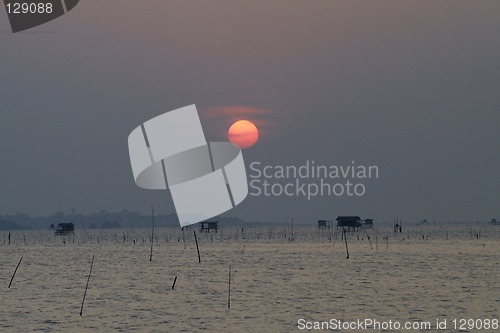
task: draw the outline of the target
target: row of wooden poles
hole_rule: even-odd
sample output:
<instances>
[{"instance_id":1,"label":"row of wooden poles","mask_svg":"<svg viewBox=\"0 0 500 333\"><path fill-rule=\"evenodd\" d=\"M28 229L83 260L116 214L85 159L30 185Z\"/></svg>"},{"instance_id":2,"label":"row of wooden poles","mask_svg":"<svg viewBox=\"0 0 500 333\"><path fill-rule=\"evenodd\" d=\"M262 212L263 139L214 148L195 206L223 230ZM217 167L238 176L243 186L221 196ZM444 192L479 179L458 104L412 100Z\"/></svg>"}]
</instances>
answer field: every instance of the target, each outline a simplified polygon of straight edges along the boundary
<instances>
[{"instance_id":1,"label":"row of wooden poles","mask_svg":"<svg viewBox=\"0 0 500 333\"><path fill-rule=\"evenodd\" d=\"M95 257L93 254L91 261L90 270L88 276L84 293L80 309L80 317L83 314L84 304L87 293L92 272ZM231 276L232 270L230 264L229 268L228 281L228 294L227 307L230 308L231 304ZM23 258L21 257L13 273L8 286L8 289L10 289ZM197 232L193 231L195 237L199 263L201 263L201 258L199 250L198 243L196 239L196 233ZM175 276L171 289L173 290L177 281L178 276ZM150 262L152 259L152 251L150 254Z\"/></svg>"},{"instance_id":2,"label":"row of wooden poles","mask_svg":"<svg viewBox=\"0 0 500 333\"><path fill-rule=\"evenodd\" d=\"M80 317L83 313L85 300L87 293L92 272L95 257L92 256L89 273L87 279L86 285L80 309ZM152 213L152 222L151 243L149 261L152 261L153 256L154 236L155 227L154 214L154 209L151 205ZM230 264L228 275L228 295L227 304L228 310L231 306L231 281L232 269ZM349 259L350 257L346 233L346 229L342 229L342 237L344 241L345 245L346 253L346 259ZM8 288L10 288L13 282L20 265L24 257L21 257L12 275L11 279L9 283ZM193 231L194 238L197 250L198 261L201 265L201 257L196 232L194 229ZM173 290L177 281L178 276L175 276L171 289ZM368 240L371 248L373 249L372 243L369 235L367 235ZM383 238L386 240L386 246L388 250L388 241L389 237L387 236ZM293 219L292 221L292 236L290 241L294 241L293 232ZM185 239L183 235L183 241L185 247ZM330 232L330 237L335 236ZM10 242L10 232L9 234L9 244ZM377 246L378 248L378 241ZM184 236L184 230L183 233Z\"/></svg>"},{"instance_id":3,"label":"row of wooden poles","mask_svg":"<svg viewBox=\"0 0 500 333\"><path fill-rule=\"evenodd\" d=\"M80 317L83 313L85 300L87 293L92 272L95 257L92 256L89 273L88 275L84 293L80 309ZM231 291L232 269L230 264L228 275L228 292L227 307L230 308L231 306ZM152 206L153 222L151 236L151 243L149 261L152 261L153 256L154 236L155 225L154 224L154 210ZM342 237L344 241L346 252L346 259L350 258L346 232L344 228L342 231ZM13 282L20 265L24 257L21 257L13 273L9 283L8 288L10 288ZM201 258L199 246L197 238L196 231L193 229L193 233L197 251L198 261L201 265ZM175 276L171 289L173 290L177 281L178 276ZM373 250L373 247L371 241L370 236L367 235L369 243ZM389 237L388 236L383 238L386 240L386 246L388 250L388 241Z\"/></svg>"},{"instance_id":4,"label":"row of wooden poles","mask_svg":"<svg viewBox=\"0 0 500 333\"><path fill-rule=\"evenodd\" d=\"M237 229L235 234L230 235L232 238L238 240L241 235L241 239L268 239L275 239L284 238L291 242L296 241L296 232L292 232L292 238L287 232L287 227L280 233L273 225L267 232L262 230L257 231L252 236L252 232L244 233L244 228ZM431 230L414 230L410 232L400 233L394 233L394 239L410 240L410 238L423 240L431 238L437 239ZM329 228L326 232L321 228L315 233L308 231L310 236L316 235L317 239L324 239L325 236L331 242L339 236L343 236L343 229L339 229L340 232L336 232L334 228ZM478 239L483 238L484 231L470 228L462 231L457 237L466 237L470 239ZM175 235L169 234L164 236L168 244L173 236L178 242L183 241L185 246L186 238L184 229L181 235ZM106 235L96 236L97 244L102 243L102 240L109 240L114 238L114 242L118 242L119 237L116 233L113 235ZM377 229L369 233L375 236L382 236L384 239L389 238L392 232L381 232ZM155 229L152 233L148 230L149 237L151 242L156 242L161 241L161 236L157 236L156 228L152 228ZM4 235L3 245L10 245L16 241L11 239L13 235L10 233ZM448 230L443 230L441 235L437 236L447 240L451 238ZM61 238L63 244L77 241L73 233L72 240L67 237ZM17 242L26 245L30 243L25 235ZM140 242L141 236L135 235L132 240L134 244ZM123 233L123 242L130 240L128 234ZM231 239L229 238L222 238L222 232L223 228L221 228L219 237L220 241ZM206 235L212 243L214 240L212 234ZM92 242L94 235L89 235L88 241ZM147 241L142 236L142 244ZM365 235L369 238L368 231ZM496 235L495 230L493 236Z\"/></svg>"},{"instance_id":5,"label":"row of wooden poles","mask_svg":"<svg viewBox=\"0 0 500 333\"><path fill-rule=\"evenodd\" d=\"M92 272L95 257L93 254L91 261L90 270L88 276L84 293L80 309L80 316L82 316L84 307L85 300L87 293ZM227 304L228 310L231 306L231 280L232 270L231 265L229 265L228 280L228 295ZM149 260L152 261L153 254L154 234L154 209L153 212L153 221L151 241L150 255ZM194 229L193 233L197 251L198 261L201 265L201 257L196 232ZM14 271L8 286L10 288L21 263L24 257L21 257ZM350 258L347 239L344 229L343 231L343 236L345 243L347 258L348 259ZM177 276L175 276L172 286L172 290L174 289L177 280Z\"/></svg>"},{"instance_id":6,"label":"row of wooden poles","mask_svg":"<svg viewBox=\"0 0 500 333\"><path fill-rule=\"evenodd\" d=\"M87 279L86 285L80 308L80 316L83 316L84 305L88 289L93 267L95 257L93 254L91 261L89 273ZM231 279L232 269L230 264L229 268L228 279L228 295L227 304L228 310L231 306ZM154 234L154 209L152 205L152 215L153 219L151 239L150 255L149 260L152 261L153 254ZM13 273L8 286L8 289L10 289L23 258L21 257ZM197 251L198 261L201 265L201 257L195 229L193 230ZM177 281L178 276L175 276L171 289L173 290Z\"/></svg>"}]
</instances>

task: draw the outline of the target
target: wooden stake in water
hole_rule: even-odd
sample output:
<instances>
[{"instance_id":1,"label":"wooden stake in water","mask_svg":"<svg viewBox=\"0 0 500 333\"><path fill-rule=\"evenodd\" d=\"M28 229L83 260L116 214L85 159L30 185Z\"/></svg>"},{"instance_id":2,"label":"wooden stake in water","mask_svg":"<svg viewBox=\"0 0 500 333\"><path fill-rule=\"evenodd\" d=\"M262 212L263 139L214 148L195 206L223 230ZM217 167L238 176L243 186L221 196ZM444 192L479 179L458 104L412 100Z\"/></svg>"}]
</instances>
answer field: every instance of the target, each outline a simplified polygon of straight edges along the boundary
<instances>
[{"instance_id":1,"label":"wooden stake in water","mask_svg":"<svg viewBox=\"0 0 500 333\"><path fill-rule=\"evenodd\" d=\"M11 278L10 282L8 286L8 288L10 288L14 278L19 267L23 258L22 256L19 261Z\"/></svg>"},{"instance_id":2,"label":"wooden stake in water","mask_svg":"<svg viewBox=\"0 0 500 333\"><path fill-rule=\"evenodd\" d=\"M153 248L154 238L154 232L155 228L154 221L154 210L153 205L151 205L152 213L152 228L151 243L150 256L149 260L152 261Z\"/></svg>"},{"instance_id":3,"label":"wooden stake in water","mask_svg":"<svg viewBox=\"0 0 500 333\"><path fill-rule=\"evenodd\" d=\"M231 296L231 264L229 267L228 285L228 304L227 302L228 309L230 308Z\"/></svg>"},{"instance_id":4,"label":"wooden stake in water","mask_svg":"<svg viewBox=\"0 0 500 333\"><path fill-rule=\"evenodd\" d=\"M201 263L201 259L198 245L196 234L195 230L193 230L194 234L195 241L197 249L198 259L199 259L199 263Z\"/></svg>"},{"instance_id":5,"label":"wooden stake in water","mask_svg":"<svg viewBox=\"0 0 500 333\"><path fill-rule=\"evenodd\" d=\"M373 247L371 242L371 238L367 233L367 238L369 242L371 248L373 251Z\"/></svg>"},{"instance_id":6,"label":"wooden stake in water","mask_svg":"<svg viewBox=\"0 0 500 333\"><path fill-rule=\"evenodd\" d=\"M182 235L184 247L185 250L186 248L186 244L185 240L184 227L181 228L182 232Z\"/></svg>"},{"instance_id":7,"label":"wooden stake in water","mask_svg":"<svg viewBox=\"0 0 500 333\"><path fill-rule=\"evenodd\" d=\"M177 276L175 276L171 289L173 290L175 287L176 282L177 280Z\"/></svg>"},{"instance_id":8,"label":"wooden stake in water","mask_svg":"<svg viewBox=\"0 0 500 333\"><path fill-rule=\"evenodd\" d=\"M347 254L346 259L349 259L350 258L349 253L347 241L345 230L345 227L343 230L343 234L346 248L346 252Z\"/></svg>"},{"instance_id":9,"label":"wooden stake in water","mask_svg":"<svg viewBox=\"0 0 500 333\"><path fill-rule=\"evenodd\" d=\"M84 303L86 296L90 279L92 271L94 259L94 257L93 255L92 259L89 273L84 294L82 301L80 313L80 316L82 316L83 311Z\"/></svg>"}]
</instances>

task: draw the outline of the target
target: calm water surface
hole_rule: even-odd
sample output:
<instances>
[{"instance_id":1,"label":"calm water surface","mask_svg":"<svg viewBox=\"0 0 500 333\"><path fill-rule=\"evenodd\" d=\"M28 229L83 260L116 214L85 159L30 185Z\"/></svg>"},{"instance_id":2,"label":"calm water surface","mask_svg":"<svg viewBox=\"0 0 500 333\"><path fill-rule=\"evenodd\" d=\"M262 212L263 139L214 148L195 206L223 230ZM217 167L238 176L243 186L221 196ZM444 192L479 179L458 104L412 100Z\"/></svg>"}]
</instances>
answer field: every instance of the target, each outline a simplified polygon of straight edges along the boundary
<instances>
[{"instance_id":1,"label":"calm water surface","mask_svg":"<svg viewBox=\"0 0 500 333\"><path fill-rule=\"evenodd\" d=\"M346 248L340 234L311 227L295 227L293 242L290 226L251 228L224 227L221 234L197 234L202 262L198 262L192 229L182 233L178 228L160 228L156 230L153 260L149 261L150 243L147 229L128 229L77 231L74 237L57 237L47 231L13 231L10 246L7 239L8 232L0 232L0 332L284 332L300 332L298 321L302 319L307 322L336 320L353 321L370 318L382 322L431 322L435 331L436 320L447 320L447 329L439 332L457 332L449 322L454 319L500 319L500 226L481 224L410 226L401 233L394 234L389 226L347 235L350 259L346 259ZM93 254L95 259L82 317L79 314ZM229 265L232 271L230 310L228 308L228 281ZM21 256L22 261L11 287L7 288L13 272ZM363 332L401 332L396 329L368 329ZM177 275L175 289L170 288ZM343 331L330 328L321 331ZM413 328L413 332L428 331Z\"/></svg>"}]
</instances>

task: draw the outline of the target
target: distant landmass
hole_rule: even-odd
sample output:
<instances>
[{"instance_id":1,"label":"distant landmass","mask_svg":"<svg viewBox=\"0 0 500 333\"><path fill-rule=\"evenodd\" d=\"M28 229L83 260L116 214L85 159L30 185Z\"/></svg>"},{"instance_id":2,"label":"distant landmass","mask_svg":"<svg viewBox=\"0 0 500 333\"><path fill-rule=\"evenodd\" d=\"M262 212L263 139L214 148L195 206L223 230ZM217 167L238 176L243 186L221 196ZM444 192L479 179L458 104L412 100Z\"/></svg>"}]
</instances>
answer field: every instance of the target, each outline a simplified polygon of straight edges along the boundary
<instances>
[{"instance_id":1,"label":"distant landmass","mask_svg":"<svg viewBox=\"0 0 500 333\"><path fill-rule=\"evenodd\" d=\"M23 226L11 221L3 219L4 220L0 220L0 230L23 230L30 229L29 227Z\"/></svg>"},{"instance_id":2,"label":"distant landmass","mask_svg":"<svg viewBox=\"0 0 500 333\"><path fill-rule=\"evenodd\" d=\"M152 219L151 215L142 215L137 212L132 212L126 209L120 212L108 212L105 210L87 215L80 214L73 210L71 214L65 214L62 212L58 212L51 216L45 217L31 217L25 214L19 213L15 215L0 215L0 230L48 229L52 226L56 228L59 223L74 223L76 228L87 229L93 229L149 227L152 223ZM166 215L155 215L155 225L158 227L180 227L176 214L171 213ZM261 223L259 222L248 222L236 217L225 217L219 216L209 220L218 221L223 225L232 226L247 226Z\"/></svg>"}]
</instances>

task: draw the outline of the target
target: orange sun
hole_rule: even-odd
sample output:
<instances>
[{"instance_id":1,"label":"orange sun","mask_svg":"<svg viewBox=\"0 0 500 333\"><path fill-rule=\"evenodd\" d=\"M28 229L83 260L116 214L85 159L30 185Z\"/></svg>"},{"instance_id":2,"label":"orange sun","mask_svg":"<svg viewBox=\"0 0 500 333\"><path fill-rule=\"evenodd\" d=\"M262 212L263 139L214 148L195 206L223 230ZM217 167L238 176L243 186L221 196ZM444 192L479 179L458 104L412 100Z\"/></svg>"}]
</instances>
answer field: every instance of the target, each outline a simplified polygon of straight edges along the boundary
<instances>
[{"instance_id":1,"label":"orange sun","mask_svg":"<svg viewBox=\"0 0 500 333\"><path fill-rule=\"evenodd\" d=\"M230 127L228 131L228 137L230 142L244 149L253 146L257 142L259 134L256 126L252 122L245 120L239 120Z\"/></svg>"}]
</instances>

